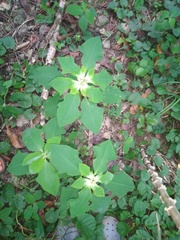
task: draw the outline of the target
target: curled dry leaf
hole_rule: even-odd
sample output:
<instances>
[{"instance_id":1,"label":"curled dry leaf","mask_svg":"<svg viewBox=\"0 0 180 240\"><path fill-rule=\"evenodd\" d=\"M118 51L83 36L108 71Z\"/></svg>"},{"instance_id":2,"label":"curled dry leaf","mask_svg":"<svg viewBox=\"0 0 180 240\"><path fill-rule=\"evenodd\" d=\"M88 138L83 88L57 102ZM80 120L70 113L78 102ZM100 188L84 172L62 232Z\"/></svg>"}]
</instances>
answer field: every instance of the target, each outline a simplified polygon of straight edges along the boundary
<instances>
[{"instance_id":1,"label":"curled dry leaf","mask_svg":"<svg viewBox=\"0 0 180 240\"><path fill-rule=\"evenodd\" d=\"M10 131L10 130L8 126L6 126L7 130L7 134L9 138L11 143L13 146L14 147L17 149L19 149L23 147L18 138L16 134Z\"/></svg>"}]
</instances>

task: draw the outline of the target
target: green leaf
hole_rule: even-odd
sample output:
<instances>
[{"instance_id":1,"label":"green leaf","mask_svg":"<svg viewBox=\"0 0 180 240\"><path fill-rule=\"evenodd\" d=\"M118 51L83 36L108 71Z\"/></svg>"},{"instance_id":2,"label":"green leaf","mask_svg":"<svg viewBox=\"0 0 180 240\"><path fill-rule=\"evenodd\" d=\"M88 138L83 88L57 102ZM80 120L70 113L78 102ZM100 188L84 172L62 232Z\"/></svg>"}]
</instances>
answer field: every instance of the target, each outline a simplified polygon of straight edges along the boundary
<instances>
[{"instance_id":1,"label":"green leaf","mask_svg":"<svg viewBox=\"0 0 180 240\"><path fill-rule=\"evenodd\" d=\"M85 13L86 20L87 18L88 23L93 24L94 24L94 20L95 14L94 16L93 11L90 11L90 10Z\"/></svg>"},{"instance_id":2,"label":"green leaf","mask_svg":"<svg viewBox=\"0 0 180 240\"><path fill-rule=\"evenodd\" d=\"M48 99L44 102L43 106L45 110L45 116L47 117L51 117L51 118L56 116L57 112L57 106L60 100L60 97L56 95L52 97L48 97Z\"/></svg>"},{"instance_id":3,"label":"green leaf","mask_svg":"<svg viewBox=\"0 0 180 240\"><path fill-rule=\"evenodd\" d=\"M123 150L124 154L127 154L129 151L129 149L134 147L134 141L133 137L130 136L126 139L125 140L123 144Z\"/></svg>"},{"instance_id":4,"label":"green leaf","mask_svg":"<svg viewBox=\"0 0 180 240\"><path fill-rule=\"evenodd\" d=\"M79 170L81 175L84 176L88 176L90 173L90 167L85 164L79 164Z\"/></svg>"},{"instance_id":5,"label":"green leaf","mask_svg":"<svg viewBox=\"0 0 180 240\"><path fill-rule=\"evenodd\" d=\"M67 187L62 187L62 190L60 195L61 209L62 210L66 210L68 207L68 200L73 199L79 198L78 197L78 191L80 190L67 186L69 187L65 186Z\"/></svg>"},{"instance_id":6,"label":"green leaf","mask_svg":"<svg viewBox=\"0 0 180 240\"><path fill-rule=\"evenodd\" d=\"M62 76L62 75L58 70L58 66L49 66L43 65L45 66L34 66L30 68L29 74L29 78L33 79L39 86L42 86L48 89L50 88L50 84L49 84L52 80L58 76Z\"/></svg>"},{"instance_id":7,"label":"green leaf","mask_svg":"<svg viewBox=\"0 0 180 240\"><path fill-rule=\"evenodd\" d=\"M0 56L3 56L6 52L6 50L4 46L0 44ZM2 59L1 61L3 61Z\"/></svg>"},{"instance_id":8,"label":"green leaf","mask_svg":"<svg viewBox=\"0 0 180 240\"><path fill-rule=\"evenodd\" d=\"M106 173L101 175L100 173L100 176L98 175L100 177L99 182L100 182L106 185L106 184L111 183L109 182L113 179L114 175L111 173L107 171Z\"/></svg>"},{"instance_id":9,"label":"green leaf","mask_svg":"<svg viewBox=\"0 0 180 240\"><path fill-rule=\"evenodd\" d=\"M90 103L87 99L83 99L82 104L81 102L81 106L82 112L81 110L81 115L80 119L81 121L88 129L96 134L99 132L102 123L103 117L103 109L99 107L95 106L97 105L93 103Z\"/></svg>"},{"instance_id":10,"label":"green leaf","mask_svg":"<svg viewBox=\"0 0 180 240\"><path fill-rule=\"evenodd\" d=\"M102 102L103 98L103 95L100 89L98 88L92 87L88 87L86 91L86 93L88 96L90 101L94 103L98 103Z\"/></svg>"},{"instance_id":11,"label":"green leaf","mask_svg":"<svg viewBox=\"0 0 180 240\"><path fill-rule=\"evenodd\" d=\"M139 199L137 199L135 203L133 208L133 212L136 216L140 216L140 217L144 216L145 213L148 206L147 202L143 201Z\"/></svg>"},{"instance_id":12,"label":"green leaf","mask_svg":"<svg viewBox=\"0 0 180 240\"><path fill-rule=\"evenodd\" d=\"M96 229L96 221L95 219L92 215L88 214L84 214L82 215L77 217L77 227L78 229L83 235L84 236L83 239L95 239L94 237Z\"/></svg>"},{"instance_id":13,"label":"green leaf","mask_svg":"<svg viewBox=\"0 0 180 240\"><path fill-rule=\"evenodd\" d=\"M44 165L37 178L37 182L41 185L44 190L53 195L56 196L58 191L59 185L59 177L58 173L54 170L53 166L47 161L45 161Z\"/></svg>"},{"instance_id":14,"label":"green leaf","mask_svg":"<svg viewBox=\"0 0 180 240\"><path fill-rule=\"evenodd\" d=\"M136 11L141 11L144 5L144 0L135 0L135 2L134 7Z\"/></svg>"},{"instance_id":15,"label":"green leaf","mask_svg":"<svg viewBox=\"0 0 180 240\"><path fill-rule=\"evenodd\" d=\"M73 199L69 200L70 208L71 217L73 218L81 215L85 213L86 212L88 212L90 208L89 203L89 201L91 197L91 190L88 188L83 188L79 193L79 197L77 199Z\"/></svg>"},{"instance_id":16,"label":"green leaf","mask_svg":"<svg viewBox=\"0 0 180 240\"><path fill-rule=\"evenodd\" d=\"M64 74L71 73L72 75L76 75L79 74L80 70L80 67L74 63L74 59L71 55L70 57L59 57L58 60L62 69L62 73Z\"/></svg>"},{"instance_id":17,"label":"green leaf","mask_svg":"<svg viewBox=\"0 0 180 240\"><path fill-rule=\"evenodd\" d=\"M109 74L104 68L103 70L102 70L98 73L94 75L93 81L98 85L99 85L102 90L106 90L105 89L110 83L112 79L112 78Z\"/></svg>"},{"instance_id":18,"label":"green leaf","mask_svg":"<svg viewBox=\"0 0 180 240\"><path fill-rule=\"evenodd\" d=\"M26 221L28 221L31 217L33 213L33 208L30 204L25 210L23 214Z\"/></svg>"},{"instance_id":19,"label":"green leaf","mask_svg":"<svg viewBox=\"0 0 180 240\"><path fill-rule=\"evenodd\" d=\"M7 49L14 49L15 45L16 45L15 41L12 37L8 36L3 38L2 37L2 41L4 45Z\"/></svg>"},{"instance_id":20,"label":"green leaf","mask_svg":"<svg viewBox=\"0 0 180 240\"><path fill-rule=\"evenodd\" d=\"M79 178L73 182L73 185L72 183L71 187L79 189L82 189L85 185L85 179L81 177Z\"/></svg>"},{"instance_id":21,"label":"green leaf","mask_svg":"<svg viewBox=\"0 0 180 240\"><path fill-rule=\"evenodd\" d=\"M28 149L30 151L40 151L42 152L43 150L44 142L41 136L42 136L42 130L34 128L29 128L25 129L25 130L22 135L22 140L24 144Z\"/></svg>"},{"instance_id":22,"label":"green leaf","mask_svg":"<svg viewBox=\"0 0 180 240\"><path fill-rule=\"evenodd\" d=\"M65 97L63 102L59 103L57 113L58 122L60 127L64 126L71 123L77 119L79 117L80 113L78 107L79 107L80 99L79 95L75 95L67 94Z\"/></svg>"},{"instance_id":23,"label":"green leaf","mask_svg":"<svg viewBox=\"0 0 180 240\"><path fill-rule=\"evenodd\" d=\"M62 95L65 91L66 90L70 88L73 83L73 80L71 78L65 77L58 77L54 79L50 82L50 84L51 86Z\"/></svg>"},{"instance_id":24,"label":"green leaf","mask_svg":"<svg viewBox=\"0 0 180 240\"><path fill-rule=\"evenodd\" d=\"M63 133L63 129L60 128L58 124L57 118L55 117L51 119L43 126L43 128L46 138L47 139L57 136L61 136L64 132Z\"/></svg>"},{"instance_id":25,"label":"green leaf","mask_svg":"<svg viewBox=\"0 0 180 240\"><path fill-rule=\"evenodd\" d=\"M107 197L102 197L100 198L94 195L92 197L92 203L90 207L93 212L97 212L103 214L107 211L111 203L111 197L105 196Z\"/></svg>"},{"instance_id":26,"label":"green leaf","mask_svg":"<svg viewBox=\"0 0 180 240\"><path fill-rule=\"evenodd\" d=\"M28 165L35 161L40 160L38 159L42 158L43 154L42 152L34 152L29 154L28 154L23 161L22 165L25 166L23 165Z\"/></svg>"},{"instance_id":27,"label":"green leaf","mask_svg":"<svg viewBox=\"0 0 180 240\"><path fill-rule=\"evenodd\" d=\"M50 147L51 157L51 161L54 166L58 171L60 174L65 173L66 173L71 176L75 176L80 175L79 169L79 165L81 162L81 161L78 157L78 151L68 146L64 145L62 145L52 144Z\"/></svg>"},{"instance_id":28,"label":"green leaf","mask_svg":"<svg viewBox=\"0 0 180 240\"><path fill-rule=\"evenodd\" d=\"M66 8L66 12L74 16L79 16L83 14L83 10L82 7L76 4L72 4L68 5L68 7Z\"/></svg>"},{"instance_id":29,"label":"green leaf","mask_svg":"<svg viewBox=\"0 0 180 240\"><path fill-rule=\"evenodd\" d=\"M96 185L92 187L94 195L98 197L104 197L105 196L104 189L100 186L96 184Z\"/></svg>"},{"instance_id":30,"label":"green leaf","mask_svg":"<svg viewBox=\"0 0 180 240\"><path fill-rule=\"evenodd\" d=\"M3 188L2 194L4 198L8 201L10 201L13 197L15 195L15 191L14 186L10 183L6 183Z\"/></svg>"},{"instance_id":31,"label":"green leaf","mask_svg":"<svg viewBox=\"0 0 180 240\"><path fill-rule=\"evenodd\" d=\"M129 191L133 191L135 187L133 182L130 176L128 176L122 169L118 174L114 175L114 177L111 182L107 185L106 186L109 191L113 191L112 192L114 196L118 196L120 198L127 194Z\"/></svg>"},{"instance_id":32,"label":"green leaf","mask_svg":"<svg viewBox=\"0 0 180 240\"><path fill-rule=\"evenodd\" d=\"M103 95L103 103L110 104L119 104L124 97L124 93L119 90L116 86L110 86L106 87L106 88L103 93L104 97Z\"/></svg>"},{"instance_id":33,"label":"green leaf","mask_svg":"<svg viewBox=\"0 0 180 240\"><path fill-rule=\"evenodd\" d=\"M108 140L102 143L97 146L94 146L94 153L96 157L93 163L93 165L95 173L96 174L102 173L107 170L107 163L112 160L116 160L116 154L112 143L111 140Z\"/></svg>"},{"instance_id":34,"label":"green leaf","mask_svg":"<svg viewBox=\"0 0 180 240\"><path fill-rule=\"evenodd\" d=\"M40 171L43 167L45 163L45 159L42 157L40 158L36 161L32 162L29 166L29 170L30 174L35 174L39 172L40 172Z\"/></svg>"},{"instance_id":35,"label":"green leaf","mask_svg":"<svg viewBox=\"0 0 180 240\"><path fill-rule=\"evenodd\" d=\"M82 60L82 64L88 71L90 68L94 68L96 61L100 61L102 58L102 45L101 41L99 37L94 37L89 39L88 39L83 45L79 47L79 49L83 54Z\"/></svg>"},{"instance_id":36,"label":"green leaf","mask_svg":"<svg viewBox=\"0 0 180 240\"><path fill-rule=\"evenodd\" d=\"M27 156L27 153L25 153L17 152L17 153L12 159L12 160L9 165L7 169L9 173L10 173L16 176L27 175L29 174L28 166L22 166L23 159Z\"/></svg>"},{"instance_id":37,"label":"green leaf","mask_svg":"<svg viewBox=\"0 0 180 240\"><path fill-rule=\"evenodd\" d=\"M59 212L57 209L55 212L53 208L51 208L46 212L45 217L46 222L50 223L50 224L54 223L58 220L59 216Z\"/></svg>"},{"instance_id":38,"label":"green leaf","mask_svg":"<svg viewBox=\"0 0 180 240\"><path fill-rule=\"evenodd\" d=\"M169 23L171 28L174 28L176 20L174 17L169 17Z\"/></svg>"},{"instance_id":39,"label":"green leaf","mask_svg":"<svg viewBox=\"0 0 180 240\"><path fill-rule=\"evenodd\" d=\"M82 31L85 32L86 31L88 26L88 22L86 17L87 16L83 15L79 18L78 23Z\"/></svg>"},{"instance_id":40,"label":"green leaf","mask_svg":"<svg viewBox=\"0 0 180 240\"><path fill-rule=\"evenodd\" d=\"M146 75L148 71L144 68L142 67L140 67L136 69L135 74L136 76L141 77L145 76Z\"/></svg>"}]
</instances>

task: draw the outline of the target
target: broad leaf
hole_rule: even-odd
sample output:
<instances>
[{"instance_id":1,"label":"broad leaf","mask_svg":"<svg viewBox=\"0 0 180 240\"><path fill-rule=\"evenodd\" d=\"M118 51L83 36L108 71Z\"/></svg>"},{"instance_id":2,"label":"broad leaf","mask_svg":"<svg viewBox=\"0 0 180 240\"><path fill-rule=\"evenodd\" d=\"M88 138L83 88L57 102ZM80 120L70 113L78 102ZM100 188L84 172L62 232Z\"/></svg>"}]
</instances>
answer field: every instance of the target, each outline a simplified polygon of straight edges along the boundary
<instances>
[{"instance_id":1,"label":"broad leaf","mask_svg":"<svg viewBox=\"0 0 180 240\"><path fill-rule=\"evenodd\" d=\"M52 138L53 137L58 136L60 137L64 132L63 128L60 128L58 124L57 117L55 117L51 119L43 126L43 128L45 135L46 139Z\"/></svg>"},{"instance_id":2,"label":"broad leaf","mask_svg":"<svg viewBox=\"0 0 180 240\"><path fill-rule=\"evenodd\" d=\"M56 116L57 112L57 106L60 100L60 97L56 95L52 97L48 97L48 99L44 102L43 106L45 110L45 115L46 117L50 117L51 118Z\"/></svg>"},{"instance_id":3,"label":"broad leaf","mask_svg":"<svg viewBox=\"0 0 180 240\"><path fill-rule=\"evenodd\" d=\"M62 211L67 209L68 207L68 200L73 199L79 198L78 197L78 191L80 190L70 187L69 187L65 186L67 187L62 187L62 190L60 194L60 199L61 205L60 207Z\"/></svg>"},{"instance_id":4,"label":"broad leaf","mask_svg":"<svg viewBox=\"0 0 180 240\"><path fill-rule=\"evenodd\" d=\"M122 169L118 174L114 175L114 177L111 182L107 185L106 184L107 189L113 193L113 196L116 196L120 198L127 194L129 191L133 191L135 187L133 182L130 176L128 176Z\"/></svg>"},{"instance_id":5,"label":"broad leaf","mask_svg":"<svg viewBox=\"0 0 180 240\"><path fill-rule=\"evenodd\" d=\"M43 151L44 142L42 138L42 132L43 134L42 130L34 128L28 128L23 132L22 136L22 140L24 144L28 149L30 151Z\"/></svg>"},{"instance_id":6,"label":"broad leaf","mask_svg":"<svg viewBox=\"0 0 180 240\"><path fill-rule=\"evenodd\" d=\"M79 197L77 199L73 199L69 201L70 207L70 211L72 219L73 218L81 215L84 214L84 213L89 211L90 207L89 206L89 201L91 197L91 192L89 188L83 188L79 193Z\"/></svg>"},{"instance_id":7,"label":"broad leaf","mask_svg":"<svg viewBox=\"0 0 180 240\"><path fill-rule=\"evenodd\" d=\"M51 160L51 161L54 166L58 171L61 174L66 173L71 176L81 175L80 174L79 169L79 165L81 162L81 161L78 157L78 151L68 146L64 145L61 145L53 144L50 146Z\"/></svg>"},{"instance_id":8,"label":"broad leaf","mask_svg":"<svg viewBox=\"0 0 180 240\"><path fill-rule=\"evenodd\" d=\"M57 111L57 115L59 126L61 127L71 123L77 119L80 113L78 109L78 108L80 101L79 95L75 95L67 94L65 97L63 102L59 103L59 106Z\"/></svg>"},{"instance_id":9,"label":"broad leaf","mask_svg":"<svg viewBox=\"0 0 180 240\"><path fill-rule=\"evenodd\" d=\"M106 90L105 89L110 83L112 79L112 78L107 71L103 69L102 71L97 74L94 75L93 81L97 84L99 85L102 90Z\"/></svg>"},{"instance_id":10,"label":"broad leaf","mask_svg":"<svg viewBox=\"0 0 180 240\"><path fill-rule=\"evenodd\" d=\"M45 163L46 160L42 157L36 161L33 161L29 166L29 170L30 174L35 174L39 172L40 172L40 171L43 167Z\"/></svg>"},{"instance_id":11,"label":"broad leaf","mask_svg":"<svg viewBox=\"0 0 180 240\"><path fill-rule=\"evenodd\" d=\"M74 16L77 16L82 15L83 11L82 7L76 4L71 4L66 8L66 12Z\"/></svg>"},{"instance_id":12,"label":"broad leaf","mask_svg":"<svg viewBox=\"0 0 180 240\"><path fill-rule=\"evenodd\" d=\"M96 226L96 221L94 217L90 214L84 214L77 217L77 223L76 223L78 230L82 233L83 237L83 239L89 239L87 240L93 239L98 239L96 238L95 238Z\"/></svg>"},{"instance_id":13,"label":"broad leaf","mask_svg":"<svg viewBox=\"0 0 180 240\"><path fill-rule=\"evenodd\" d=\"M65 74L69 73L73 75L75 75L79 74L80 70L80 67L74 63L74 59L71 55L70 57L59 57L58 60L62 69L62 73Z\"/></svg>"},{"instance_id":14,"label":"broad leaf","mask_svg":"<svg viewBox=\"0 0 180 240\"><path fill-rule=\"evenodd\" d=\"M96 134L99 132L102 123L103 117L103 109L99 107L98 108L95 104L88 102L88 100L87 99L83 99L81 106L81 108L82 110L80 119L81 121L88 129Z\"/></svg>"},{"instance_id":15,"label":"broad leaf","mask_svg":"<svg viewBox=\"0 0 180 240\"><path fill-rule=\"evenodd\" d=\"M53 79L50 84L54 89L62 95L65 91L66 90L70 88L73 83L73 80L71 78L65 77L58 77L54 79Z\"/></svg>"},{"instance_id":16,"label":"broad leaf","mask_svg":"<svg viewBox=\"0 0 180 240\"><path fill-rule=\"evenodd\" d=\"M107 163L112 160L116 160L116 155L112 142L109 140L106 141L93 148L96 158L94 161L93 165L95 173L97 174L105 172L107 169Z\"/></svg>"},{"instance_id":17,"label":"broad leaf","mask_svg":"<svg viewBox=\"0 0 180 240\"><path fill-rule=\"evenodd\" d=\"M88 24L88 23L87 19L85 15L83 15L79 18L78 23L80 27L83 32L87 30Z\"/></svg>"},{"instance_id":18,"label":"broad leaf","mask_svg":"<svg viewBox=\"0 0 180 240\"><path fill-rule=\"evenodd\" d=\"M96 88L92 86L93 87L88 87L86 91L86 93L88 96L90 101L94 103L99 103L103 101L103 95L100 89L98 88Z\"/></svg>"},{"instance_id":19,"label":"broad leaf","mask_svg":"<svg viewBox=\"0 0 180 240\"><path fill-rule=\"evenodd\" d=\"M41 185L44 190L53 195L57 195L58 190L59 186L59 177L58 173L54 170L53 166L47 161L45 161L45 163L37 178L37 182Z\"/></svg>"},{"instance_id":20,"label":"broad leaf","mask_svg":"<svg viewBox=\"0 0 180 240\"><path fill-rule=\"evenodd\" d=\"M22 165L28 165L35 161L40 160L38 159L42 158L42 152L35 152L28 154L23 161Z\"/></svg>"},{"instance_id":21,"label":"broad leaf","mask_svg":"<svg viewBox=\"0 0 180 240\"><path fill-rule=\"evenodd\" d=\"M92 187L94 195L98 197L104 197L105 196L104 189L100 186L96 184L97 185L93 186L93 189Z\"/></svg>"},{"instance_id":22,"label":"broad leaf","mask_svg":"<svg viewBox=\"0 0 180 240\"><path fill-rule=\"evenodd\" d=\"M86 176L87 177L90 173L90 167L85 164L80 164L79 167L80 172L82 176Z\"/></svg>"},{"instance_id":23,"label":"broad leaf","mask_svg":"<svg viewBox=\"0 0 180 240\"><path fill-rule=\"evenodd\" d=\"M73 182L73 185L72 183L71 187L79 189L82 189L85 185L85 179L81 177L79 178Z\"/></svg>"},{"instance_id":24,"label":"broad leaf","mask_svg":"<svg viewBox=\"0 0 180 240\"><path fill-rule=\"evenodd\" d=\"M106 173L101 175L101 173L99 177L100 177L99 182L106 184L105 185L109 183L111 183L109 182L113 179L114 175L111 173L107 171Z\"/></svg>"},{"instance_id":25,"label":"broad leaf","mask_svg":"<svg viewBox=\"0 0 180 240\"><path fill-rule=\"evenodd\" d=\"M9 165L7 171L8 169L8 172L16 176L27 175L29 174L28 166L22 166L23 159L27 156L27 153L23 153L19 152L12 158L12 160Z\"/></svg>"},{"instance_id":26,"label":"broad leaf","mask_svg":"<svg viewBox=\"0 0 180 240\"><path fill-rule=\"evenodd\" d=\"M31 66L29 73L29 78L33 79L34 82L37 82L38 85L41 86L45 87L47 89L51 88L49 84L55 77L63 75L58 71L58 67L56 66L47 66L43 65L45 66Z\"/></svg>"},{"instance_id":27,"label":"broad leaf","mask_svg":"<svg viewBox=\"0 0 180 240\"><path fill-rule=\"evenodd\" d=\"M87 70L94 67L96 62L102 59L102 45L101 41L99 37L94 37L89 39L83 44L83 45L79 47L79 49L83 54L82 60L82 64Z\"/></svg>"},{"instance_id":28,"label":"broad leaf","mask_svg":"<svg viewBox=\"0 0 180 240\"><path fill-rule=\"evenodd\" d=\"M123 145L123 150L124 154L127 154L128 153L130 148L134 147L134 141L133 137L129 136L128 137L124 142Z\"/></svg>"},{"instance_id":29,"label":"broad leaf","mask_svg":"<svg viewBox=\"0 0 180 240\"><path fill-rule=\"evenodd\" d=\"M107 197L102 197L100 198L94 195L92 197L92 203L90 207L93 212L97 212L102 214L106 212L108 209L111 203L111 197L105 196Z\"/></svg>"}]
</instances>

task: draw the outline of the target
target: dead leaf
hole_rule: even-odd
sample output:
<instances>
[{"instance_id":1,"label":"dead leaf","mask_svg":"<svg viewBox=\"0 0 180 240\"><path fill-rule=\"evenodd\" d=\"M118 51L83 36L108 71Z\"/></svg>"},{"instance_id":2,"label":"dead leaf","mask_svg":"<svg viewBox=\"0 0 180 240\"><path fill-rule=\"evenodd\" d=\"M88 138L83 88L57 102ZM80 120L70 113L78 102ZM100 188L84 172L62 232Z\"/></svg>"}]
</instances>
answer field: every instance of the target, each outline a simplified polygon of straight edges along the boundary
<instances>
[{"instance_id":1,"label":"dead leaf","mask_svg":"<svg viewBox=\"0 0 180 240\"><path fill-rule=\"evenodd\" d=\"M10 131L10 130L8 126L6 126L7 130L7 134L9 138L11 143L13 146L14 147L17 149L19 149L23 147L18 138L16 134Z\"/></svg>"},{"instance_id":2,"label":"dead leaf","mask_svg":"<svg viewBox=\"0 0 180 240\"><path fill-rule=\"evenodd\" d=\"M2 154L0 154L0 156L4 158L6 160L4 161L10 162L11 160L11 158Z\"/></svg>"},{"instance_id":3,"label":"dead leaf","mask_svg":"<svg viewBox=\"0 0 180 240\"><path fill-rule=\"evenodd\" d=\"M161 44L159 43L157 46L157 52L160 54L164 53L163 52L161 48Z\"/></svg>"},{"instance_id":4,"label":"dead leaf","mask_svg":"<svg viewBox=\"0 0 180 240\"><path fill-rule=\"evenodd\" d=\"M134 115L138 110L139 108L137 104L130 107L130 114Z\"/></svg>"},{"instance_id":5,"label":"dead leaf","mask_svg":"<svg viewBox=\"0 0 180 240\"><path fill-rule=\"evenodd\" d=\"M145 93L142 94L142 98L147 98L150 93L151 93L151 89L148 88L145 92Z\"/></svg>"}]
</instances>

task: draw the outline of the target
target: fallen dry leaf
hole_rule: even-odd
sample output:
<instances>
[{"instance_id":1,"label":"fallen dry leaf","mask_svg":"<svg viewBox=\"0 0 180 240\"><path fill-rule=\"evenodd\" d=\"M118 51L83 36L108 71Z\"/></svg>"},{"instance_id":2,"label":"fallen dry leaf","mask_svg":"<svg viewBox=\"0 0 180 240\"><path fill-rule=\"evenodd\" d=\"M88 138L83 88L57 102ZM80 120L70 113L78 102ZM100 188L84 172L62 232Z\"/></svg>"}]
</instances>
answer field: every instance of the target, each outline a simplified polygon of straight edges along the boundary
<instances>
[{"instance_id":1,"label":"fallen dry leaf","mask_svg":"<svg viewBox=\"0 0 180 240\"><path fill-rule=\"evenodd\" d=\"M133 115L137 112L139 108L137 104L130 107L130 114Z\"/></svg>"},{"instance_id":2,"label":"fallen dry leaf","mask_svg":"<svg viewBox=\"0 0 180 240\"><path fill-rule=\"evenodd\" d=\"M18 138L16 134L10 131L10 130L8 126L6 126L7 132L8 138L9 136L10 141L14 148L15 147L17 149L22 148L23 147Z\"/></svg>"}]
</instances>

